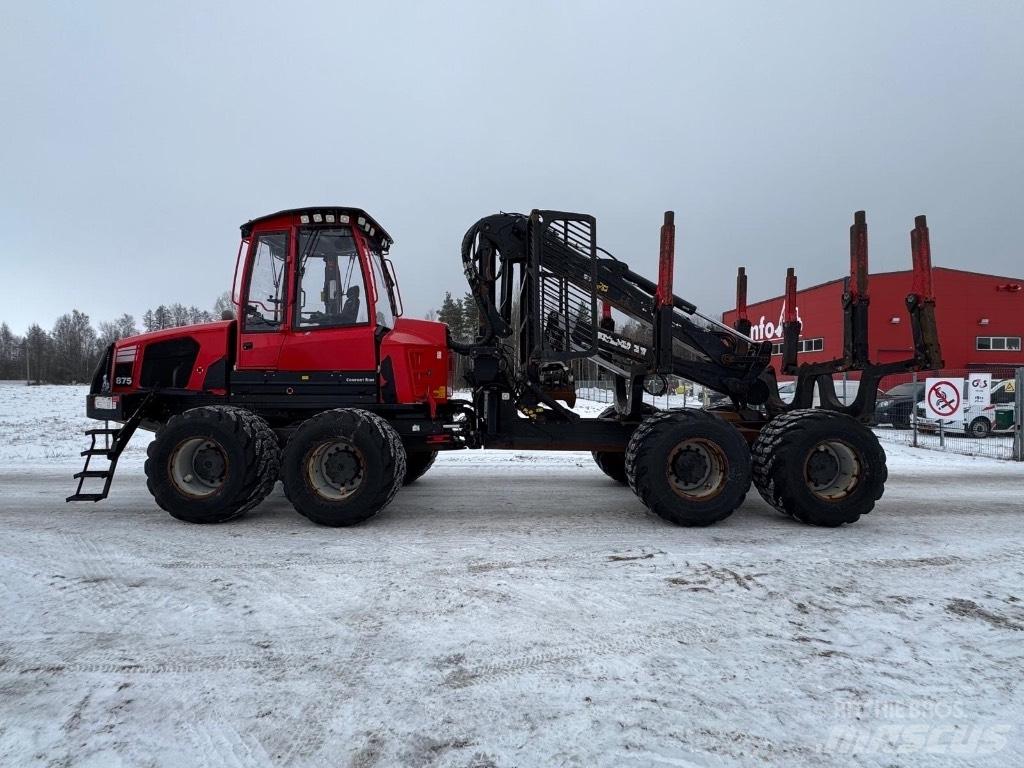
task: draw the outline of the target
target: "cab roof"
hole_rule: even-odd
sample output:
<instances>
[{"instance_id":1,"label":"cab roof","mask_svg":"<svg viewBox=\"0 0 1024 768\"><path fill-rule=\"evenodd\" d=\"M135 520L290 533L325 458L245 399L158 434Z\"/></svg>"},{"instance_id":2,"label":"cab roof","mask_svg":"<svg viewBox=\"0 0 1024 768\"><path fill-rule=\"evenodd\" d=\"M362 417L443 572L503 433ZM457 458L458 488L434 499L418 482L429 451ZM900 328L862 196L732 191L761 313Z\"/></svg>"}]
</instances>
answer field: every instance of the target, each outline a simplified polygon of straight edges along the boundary
<instances>
[{"instance_id":1,"label":"cab roof","mask_svg":"<svg viewBox=\"0 0 1024 768\"><path fill-rule=\"evenodd\" d=\"M393 240L380 224L369 214L361 208L342 206L311 206L300 208L288 209L269 214L249 220L240 227L243 237L248 237L255 226L278 217L301 216L308 216L313 223L315 216L323 216L329 214L336 216L348 215L352 224L357 226L360 218L365 222L361 228L365 234L381 241L382 248L386 250L393 244ZM372 229L374 234L369 234Z\"/></svg>"}]
</instances>

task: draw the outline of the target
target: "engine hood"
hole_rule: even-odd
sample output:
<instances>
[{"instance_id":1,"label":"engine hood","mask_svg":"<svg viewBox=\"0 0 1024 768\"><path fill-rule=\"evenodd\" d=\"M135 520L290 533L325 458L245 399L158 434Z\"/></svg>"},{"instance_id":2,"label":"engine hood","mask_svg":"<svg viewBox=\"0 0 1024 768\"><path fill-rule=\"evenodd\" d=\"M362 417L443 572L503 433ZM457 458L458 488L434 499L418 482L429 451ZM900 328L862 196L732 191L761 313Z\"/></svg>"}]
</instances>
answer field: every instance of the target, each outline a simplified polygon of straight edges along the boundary
<instances>
[{"instance_id":1,"label":"engine hood","mask_svg":"<svg viewBox=\"0 0 1024 768\"><path fill-rule=\"evenodd\" d=\"M233 319L214 322L168 328L127 337L115 341L115 349L140 344L145 344L195 335L206 335L219 332L226 333L235 322Z\"/></svg>"}]
</instances>

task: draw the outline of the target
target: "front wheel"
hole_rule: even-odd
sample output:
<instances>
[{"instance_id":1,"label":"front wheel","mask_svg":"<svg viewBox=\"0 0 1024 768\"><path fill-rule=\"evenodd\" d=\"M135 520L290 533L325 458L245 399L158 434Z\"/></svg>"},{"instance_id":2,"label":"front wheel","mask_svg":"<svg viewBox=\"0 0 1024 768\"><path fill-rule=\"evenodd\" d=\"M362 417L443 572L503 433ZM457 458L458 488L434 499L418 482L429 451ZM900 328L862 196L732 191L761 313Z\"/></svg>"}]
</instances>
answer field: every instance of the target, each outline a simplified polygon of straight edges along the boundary
<instances>
[{"instance_id":1,"label":"front wheel","mask_svg":"<svg viewBox=\"0 0 1024 768\"><path fill-rule=\"evenodd\" d=\"M843 414L817 409L801 409L782 414L764 426L752 448L754 485L765 500L781 512L808 524L831 527L854 522L872 510L876 501L882 496L887 475L885 454L874 433L861 423Z\"/></svg>"},{"instance_id":2,"label":"front wheel","mask_svg":"<svg viewBox=\"0 0 1024 768\"><path fill-rule=\"evenodd\" d=\"M193 523L221 523L240 516L258 504L269 494L278 476L280 453L275 434L262 418L244 409L228 406L205 406L191 409L172 417L158 432L148 448L145 469L148 487L158 505L177 519Z\"/></svg>"},{"instance_id":3,"label":"front wheel","mask_svg":"<svg viewBox=\"0 0 1024 768\"><path fill-rule=\"evenodd\" d=\"M438 455L438 451L415 451L406 453L406 473L404 478L403 485L410 485L424 475L433 465Z\"/></svg>"},{"instance_id":4,"label":"front wheel","mask_svg":"<svg viewBox=\"0 0 1024 768\"><path fill-rule=\"evenodd\" d=\"M301 424L287 444L282 465L285 494L299 513L318 524L335 527L354 525L371 517L390 503L406 475L406 453L397 432L383 419L374 413L357 409L338 408L318 414Z\"/></svg>"}]
</instances>

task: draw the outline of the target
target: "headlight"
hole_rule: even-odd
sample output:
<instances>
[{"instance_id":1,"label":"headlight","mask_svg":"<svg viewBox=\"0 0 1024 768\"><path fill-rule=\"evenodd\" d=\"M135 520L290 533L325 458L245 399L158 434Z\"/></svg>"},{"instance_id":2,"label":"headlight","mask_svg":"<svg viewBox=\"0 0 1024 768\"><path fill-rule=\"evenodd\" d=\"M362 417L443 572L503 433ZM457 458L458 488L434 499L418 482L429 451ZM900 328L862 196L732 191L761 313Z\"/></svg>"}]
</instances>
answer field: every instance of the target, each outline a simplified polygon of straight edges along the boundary
<instances>
[{"instance_id":1,"label":"headlight","mask_svg":"<svg viewBox=\"0 0 1024 768\"><path fill-rule=\"evenodd\" d=\"M884 408L888 407L893 404L891 400L882 400L877 402L877 408Z\"/></svg>"}]
</instances>

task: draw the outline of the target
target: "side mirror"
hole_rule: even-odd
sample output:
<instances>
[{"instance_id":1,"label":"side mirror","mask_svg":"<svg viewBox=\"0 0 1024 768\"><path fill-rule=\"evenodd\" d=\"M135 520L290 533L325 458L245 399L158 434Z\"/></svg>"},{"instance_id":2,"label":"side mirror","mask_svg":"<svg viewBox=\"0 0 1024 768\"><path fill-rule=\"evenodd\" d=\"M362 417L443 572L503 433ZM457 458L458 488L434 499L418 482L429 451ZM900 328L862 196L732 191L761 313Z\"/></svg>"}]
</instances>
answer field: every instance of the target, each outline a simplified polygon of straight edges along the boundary
<instances>
[{"instance_id":1,"label":"side mirror","mask_svg":"<svg viewBox=\"0 0 1024 768\"><path fill-rule=\"evenodd\" d=\"M235 319L235 314L233 310L229 309L226 309L221 312L221 320L231 320Z\"/></svg>"}]
</instances>

